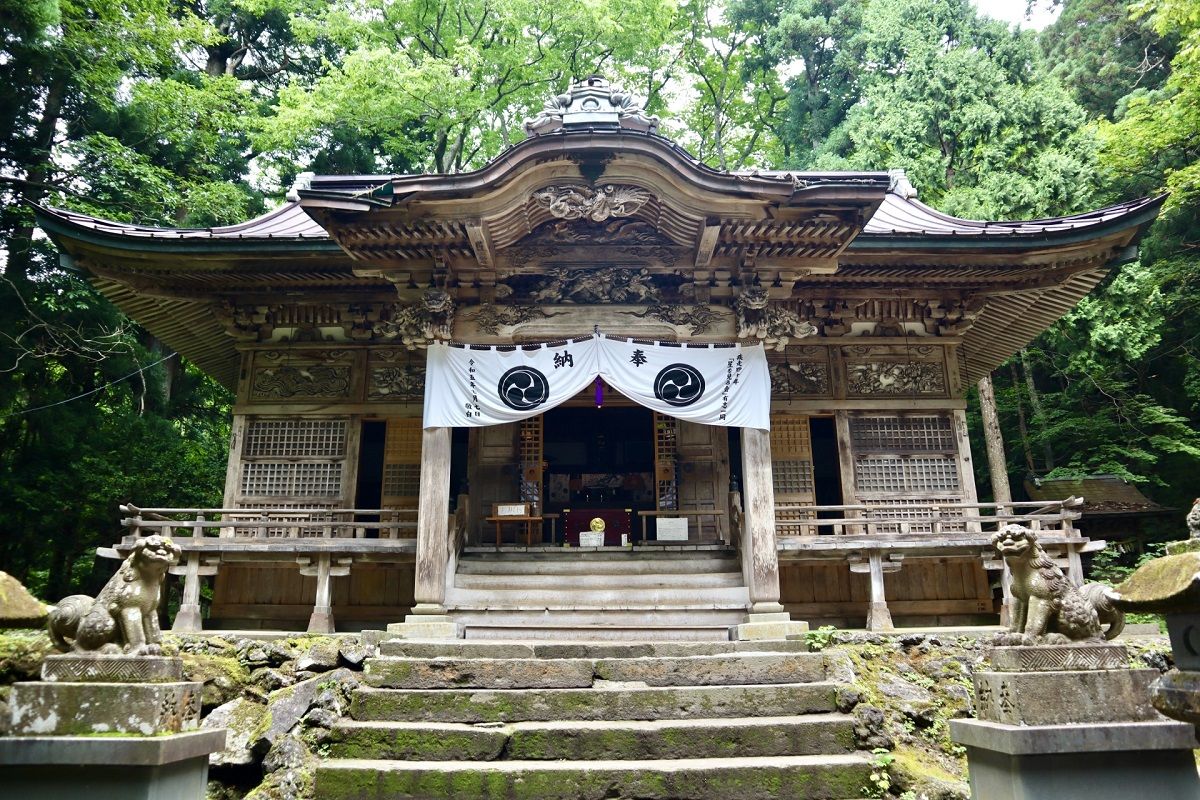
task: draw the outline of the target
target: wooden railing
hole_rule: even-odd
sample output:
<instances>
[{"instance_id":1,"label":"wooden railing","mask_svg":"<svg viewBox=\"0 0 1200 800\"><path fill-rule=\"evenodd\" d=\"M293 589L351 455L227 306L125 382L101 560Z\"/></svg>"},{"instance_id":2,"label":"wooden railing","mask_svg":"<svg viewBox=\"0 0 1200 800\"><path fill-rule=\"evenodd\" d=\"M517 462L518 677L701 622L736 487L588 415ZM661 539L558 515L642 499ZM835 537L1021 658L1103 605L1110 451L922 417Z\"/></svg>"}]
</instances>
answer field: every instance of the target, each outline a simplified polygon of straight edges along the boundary
<instances>
[{"instance_id":1,"label":"wooden railing","mask_svg":"<svg viewBox=\"0 0 1200 800\"><path fill-rule=\"evenodd\" d=\"M121 513L129 515L120 521L134 535L158 534L176 537L204 537L272 539L363 539L373 536L382 539L411 539L416 534L416 509L240 508L189 509L185 508L140 508L132 504L120 505Z\"/></svg>"},{"instance_id":2,"label":"wooden railing","mask_svg":"<svg viewBox=\"0 0 1200 800\"><path fill-rule=\"evenodd\" d=\"M900 535L917 534L933 537L949 534L989 534L1012 522L1036 530L1052 531L1065 535L1076 533L1073 522L1081 516L1076 510L1083 502L1082 498L1072 497L1062 501L1029 501L1002 503L942 503L932 500L927 503L832 505L776 505L777 537L822 535Z\"/></svg>"}]
</instances>

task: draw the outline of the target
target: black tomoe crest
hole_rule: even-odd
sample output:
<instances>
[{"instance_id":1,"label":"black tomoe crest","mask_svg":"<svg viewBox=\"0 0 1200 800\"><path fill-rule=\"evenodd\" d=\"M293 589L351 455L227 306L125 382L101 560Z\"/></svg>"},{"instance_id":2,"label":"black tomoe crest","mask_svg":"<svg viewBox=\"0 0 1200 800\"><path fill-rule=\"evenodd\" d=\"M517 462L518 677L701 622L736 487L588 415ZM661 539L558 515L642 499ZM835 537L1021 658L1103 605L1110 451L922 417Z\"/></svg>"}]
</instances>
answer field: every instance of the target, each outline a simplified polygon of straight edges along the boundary
<instances>
[{"instance_id":1,"label":"black tomoe crest","mask_svg":"<svg viewBox=\"0 0 1200 800\"><path fill-rule=\"evenodd\" d=\"M501 377L498 383L498 395L503 403L514 410L525 411L535 408L545 403L549 397L549 386L545 375L538 370L527 366L519 366L506 371Z\"/></svg>"},{"instance_id":2,"label":"black tomoe crest","mask_svg":"<svg viewBox=\"0 0 1200 800\"><path fill-rule=\"evenodd\" d=\"M705 384L703 377L697 369L687 364L677 363L663 368L656 377L654 383L654 394L656 398L672 406L681 407L693 404L703 395Z\"/></svg>"}]
</instances>

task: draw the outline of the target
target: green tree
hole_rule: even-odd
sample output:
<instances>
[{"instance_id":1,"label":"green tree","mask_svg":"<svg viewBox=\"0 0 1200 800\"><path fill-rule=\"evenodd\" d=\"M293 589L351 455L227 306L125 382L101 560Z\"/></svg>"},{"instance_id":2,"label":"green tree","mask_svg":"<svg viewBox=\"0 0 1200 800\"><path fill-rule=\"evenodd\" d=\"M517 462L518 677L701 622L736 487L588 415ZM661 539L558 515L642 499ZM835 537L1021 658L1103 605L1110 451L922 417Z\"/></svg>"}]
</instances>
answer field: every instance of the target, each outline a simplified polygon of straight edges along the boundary
<instances>
[{"instance_id":1,"label":"green tree","mask_svg":"<svg viewBox=\"0 0 1200 800\"><path fill-rule=\"evenodd\" d=\"M311 16L294 19L292 28L309 42L326 36L342 54L316 81L295 80L281 90L275 113L261 119L256 143L280 165L306 160L345 139L377 146L377 167L453 172L479 166L522 137L520 126L552 93L563 91L571 81L597 72L635 77L637 85L661 86L661 47L674 10L665 0L636 0L632 2L577 0L553 4L525 0L394 3L372 0L354 5L333 4ZM662 100L652 95L651 108Z\"/></svg>"},{"instance_id":2,"label":"green tree","mask_svg":"<svg viewBox=\"0 0 1200 800\"><path fill-rule=\"evenodd\" d=\"M1145 15L1132 15L1127 0L1064 0L1058 19L1041 33L1041 43L1054 77L1063 83L1092 118L1112 118L1121 100L1136 89L1155 90L1166 80L1176 44L1174 34L1159 35Z\"/></svg>"},{"instance_id":3,"label":"green tree","mask_svg":"<svg viewBox=\"0 0 1200 800\"><path fill-rule=\"evenodd\" d=\"M814 164L821 167L875 169L904 167L926 201L949 213L976 218L1026 217L1076 211L1091 205L1097 188L1094 148L1084 112L1058 83L1047 77L1035 36L978 16L968 0L875 0L866 6L858 39L865 65L860 75L861 95Z\"/></svg>"}]
</instances>

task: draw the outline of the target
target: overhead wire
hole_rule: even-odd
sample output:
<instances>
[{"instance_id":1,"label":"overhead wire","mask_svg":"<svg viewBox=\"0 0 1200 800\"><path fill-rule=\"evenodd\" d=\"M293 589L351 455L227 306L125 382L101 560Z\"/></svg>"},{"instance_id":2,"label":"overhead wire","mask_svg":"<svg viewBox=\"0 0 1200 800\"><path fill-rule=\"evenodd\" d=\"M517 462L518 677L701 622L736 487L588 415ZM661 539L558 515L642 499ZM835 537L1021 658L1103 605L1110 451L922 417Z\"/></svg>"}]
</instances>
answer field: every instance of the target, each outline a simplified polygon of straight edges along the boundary
<instances>
[{"instance_id":1,"label":"overhead wire","mask_svg":"<svg viewBox=\"0 0 1200 800\"><path fill-rule=\"evenodd\" d=\"M94 389L60 401L36 407L8 413L0 416L0 420L6 419L10 417L19 416L59 406L95 394L140 374L153 367L164 362L178 354L173 352L150 364L145 365L131 373Z\"/></svg>"}]
</instances>

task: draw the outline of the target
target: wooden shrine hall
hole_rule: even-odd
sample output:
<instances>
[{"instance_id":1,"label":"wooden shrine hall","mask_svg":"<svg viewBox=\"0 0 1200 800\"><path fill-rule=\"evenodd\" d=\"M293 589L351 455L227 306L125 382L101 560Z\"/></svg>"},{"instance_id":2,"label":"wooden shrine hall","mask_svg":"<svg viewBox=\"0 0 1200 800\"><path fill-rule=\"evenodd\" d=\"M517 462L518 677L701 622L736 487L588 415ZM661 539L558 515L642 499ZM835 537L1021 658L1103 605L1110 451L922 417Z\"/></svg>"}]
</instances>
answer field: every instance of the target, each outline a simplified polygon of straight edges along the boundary
<instances>
[{"instance_id":1,"label":"wooden shrine hall","mask_svg":"<svg viewBox=\"0 0 1200 800\"><path fill-rule=\"evenodd\" d=\"M50 208L37 208L39 222L71 265L136 322L237 394L222 509L124 509L125 538L104 553L117 556L137 534L168 533L182 546L183 603L174 627L351 630L424 617L466 637L724 638L750 615L875 628L996 621L1000 564L987 546L991 530L1012 520L1037 528L1047 549L1080 579L1082 554L1103 546L1077 532L1077 499L995 505L978 503L966 422L966 389L1067 312L1117 265L1132 258L1162 199L1146 199L1068 217L1022 222L971 222L924 206L902 172L723 172L707 167L668 139L629 96L593 76L553 99L526 126L527 137L477 171L459 174L302 176L280 208L245 223L202 230L147 228ZM423 426L427 369L442 342L501 354L581 342L598 335L666 347L761 345L766 353L770 429L698 423L639 404L600 376L554 408L504 424ZM202 621L199 586L213 581L212 603Z\"/></svg>"}]
</instances>

